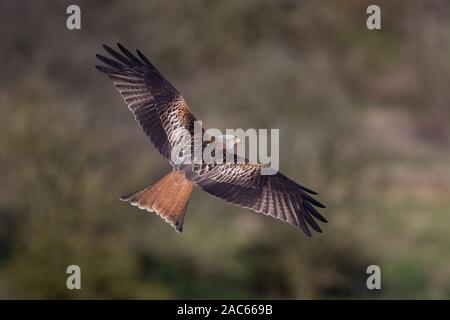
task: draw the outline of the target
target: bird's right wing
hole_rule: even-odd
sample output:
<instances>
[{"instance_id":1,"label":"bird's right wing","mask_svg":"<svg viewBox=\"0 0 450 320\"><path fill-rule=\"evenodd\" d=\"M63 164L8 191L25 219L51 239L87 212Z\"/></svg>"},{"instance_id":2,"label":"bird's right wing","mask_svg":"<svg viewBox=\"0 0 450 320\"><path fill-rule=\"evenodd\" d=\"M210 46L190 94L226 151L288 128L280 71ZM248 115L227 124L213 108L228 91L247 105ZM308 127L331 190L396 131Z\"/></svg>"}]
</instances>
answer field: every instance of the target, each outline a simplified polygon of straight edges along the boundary
<instances>
[{"instance_id":1,"label":"bird's right wing","mask_svg":"<svg viewBox=\"0 0 450 320\"><path fill-rule=\"evenodd\" d=\"M192 166L185 172L186 178L192 181L203 190L228 202L284 221L301 229L306 235L311 236L310 227L321 233L321 229L315 219L322 222L328 222L314 207L326 208L309 194L317 194L317 193L291 180L279 172L274 175L261 175L262 164L254 163L231 163L220 165L206 166Z\"/></svg>"},{"instance_id":2,"label":"bird's right wing","mask_svg":"<svg viewBox=\"0 0 450 320\"><path fill-rule=\"evenodd\" d=\"M180 134L186 130L192 135L193 134L195 118L181 95L173 85L162 76L159 72L141 52L137 50L137 56L133 54L124 47L118 44L121 54L105 45L103 46L113 59L97 54L97 58L108 66L95 66L100 71L108 75L123 98L128 107L141 127L161 154L170 161L172 148L179 142Z\"/></svg>"}]
</instances>

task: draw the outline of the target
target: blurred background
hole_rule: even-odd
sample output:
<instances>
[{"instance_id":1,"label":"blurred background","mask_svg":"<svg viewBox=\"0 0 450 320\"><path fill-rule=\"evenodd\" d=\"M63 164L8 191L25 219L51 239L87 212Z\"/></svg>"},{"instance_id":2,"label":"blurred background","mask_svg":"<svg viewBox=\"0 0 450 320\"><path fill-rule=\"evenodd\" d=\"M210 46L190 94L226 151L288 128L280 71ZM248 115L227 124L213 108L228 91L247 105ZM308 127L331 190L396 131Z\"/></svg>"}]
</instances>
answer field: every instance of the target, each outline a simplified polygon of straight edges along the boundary
<instances>
[{"instance_id":1,"label":"blurred background","mask_svg":"<svg viewBox=\"0 0 450 320\"><path fill-rule=\"evenodd\" d=\"M0 4L1 73L0 85L0 298L137 298L142 299L199 298L288 298L292 299L377 298L450 298L450 89L450 4L446 1L259 1L24 1L2 0ZM110 81L94 69L95 53L101 52L103 42L112 46L119 41L131 49L139 48L182 93L196 116L209 128L280 128L280 170L295 180L320 192L318 199L329 207L323 212L330 222L324 226L324 233L309 239L290 225L235 207L197 190L189 204L183 234L178 234L157 216L120 202L118 196L150 185L171 169L158 153L136 123ZM366 28L366 6L376 3L382 8L382 31L371 31ZM69 32L66 27L66 7L71 4L80 5L82 30ZM66 268L73 263L82 269L82 291L66 289ZM381 266L382 290L369 291L366 287L366 267L372 264Z\"/></svg>"}]
</instances>

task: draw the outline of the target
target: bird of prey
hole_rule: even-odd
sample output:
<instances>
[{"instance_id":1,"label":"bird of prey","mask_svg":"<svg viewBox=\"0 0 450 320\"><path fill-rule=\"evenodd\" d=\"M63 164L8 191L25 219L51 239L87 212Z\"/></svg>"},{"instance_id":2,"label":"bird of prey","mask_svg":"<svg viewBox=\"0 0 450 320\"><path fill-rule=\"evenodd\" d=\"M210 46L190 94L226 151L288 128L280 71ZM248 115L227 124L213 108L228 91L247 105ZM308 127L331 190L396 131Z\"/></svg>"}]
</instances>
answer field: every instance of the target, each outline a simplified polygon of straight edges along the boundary
<instances>
[{"instance_id":1,"label":"bird of prey","mask_svg":"<svg viewBox=\"0 0 450 320\"><path fill-rule=\"evenodd\" d=\"M194 186L228 202L284 221L302 230L307 236L311 237L311 228L318 232L322 232L316 220L326 223L326 219L314 207L325 208L325 206L311 196L318 193L291 180L279 172L273 175L261 175L262 164L246 161L238 163L231 163L196 165L175 165L171 159L171 152L178 141L174 132L178 129L183 129L193 135L195 118L181 94L153 65L138 49L135 55L118 43L118 50L102 45L110 57L97 54L97 58L106 65L94 66L109 77L143 130L160 153L172 164L173 170L156 183L140 191L119 198L138 207L158 214L175 228L177 232L182 232L185 213ZM230 143L230 137L224 136L225 144ZM235 137L231 137L232 144L238 141ZM215 143L213 139L205 144Z\"/></svg>"}]
</instances>

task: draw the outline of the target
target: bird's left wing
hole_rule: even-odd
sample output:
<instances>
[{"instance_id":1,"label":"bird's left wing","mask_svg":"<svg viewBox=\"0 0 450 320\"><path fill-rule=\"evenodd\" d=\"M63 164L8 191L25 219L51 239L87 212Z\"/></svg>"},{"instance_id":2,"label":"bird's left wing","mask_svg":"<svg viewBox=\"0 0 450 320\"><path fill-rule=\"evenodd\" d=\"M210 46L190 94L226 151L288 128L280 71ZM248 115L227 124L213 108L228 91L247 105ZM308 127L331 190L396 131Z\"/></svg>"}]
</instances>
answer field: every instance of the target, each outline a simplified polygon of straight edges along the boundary
<instances>
[{"instance_id":1,"label":"bird's left wing","mask_svg":"<svg viewBox=\"0 0 450 320\"><path fill-rule=\"evenodd\" d=\"M137 50L137 56L133 54L124 47L118 43L120 53L105 45L103 47L110 54L111 58L97 54L97 58L108 66L95 66L99 70L109 76L137 121L151 141L162 155L171 162L171 150L180 139L180 134L186 131L176 129L184 129L192 135L193 134L195 118L181 95L173 85L162 76L159 72L141 52Z\"/></svg>"},{"instance_id":2,"label":"bird's left wing","mask_svg":"<svg viewBox=\"0 0 450 320\"><path fill-rule=\"evenodd\" d=\"M306 235L311 236L310 227L319 232L322 232L315 219L324 222L328 222L314 207L326 208L325 206L313 198L310 194L318 194L313 191L296 183L280 173L273 175L260 175L263 165L256 163L230 163L210 167L204 166L198 170L193 166L186 170L186 177L207 192L225 200L230 203L282 220L301 229Z\"/></svg>"}]
</instances>

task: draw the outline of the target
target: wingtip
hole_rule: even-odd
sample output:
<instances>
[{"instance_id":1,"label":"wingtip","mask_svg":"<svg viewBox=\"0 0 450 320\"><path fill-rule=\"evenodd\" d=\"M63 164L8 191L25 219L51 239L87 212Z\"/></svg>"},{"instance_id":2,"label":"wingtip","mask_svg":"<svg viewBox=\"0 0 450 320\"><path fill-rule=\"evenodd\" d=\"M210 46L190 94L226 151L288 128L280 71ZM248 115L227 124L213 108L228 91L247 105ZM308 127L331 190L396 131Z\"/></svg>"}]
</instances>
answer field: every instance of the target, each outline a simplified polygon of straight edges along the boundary
<instances>
[{"instance_id":1,"label":"wingtip","mask_svg":"<svg viewBox=\"0 0 450 320\"><path fill-rule=\"evenodd\" d=\"M313 190L302 185L298 185L302 190L310 194L314 195L318 195L319 193Z\"/></svg>"},{"instance_id":2,"label":"wingtip","mask_svg":"<svg viewBox=\"0 0 450 320\"><path fill-rule=\"evenodd\" d=\"M299 227L308 238L311 238L312 236L311 229L310 231L307 225L302 226L300 225Z\"/></svg>"},{"instance_id":3,"label":"wingtip","mask_svg":"<svg viewBox=\"0 0 450 320\"><path fill-rule=\"evenodd\" d=\"M326 206L314 198L306 194L304 194L303 197L305 200L309 202L313 205L320 208L326 208Z\"/></svg>"},{"instance_id":4,"label":"wingtip","mask_svg":"<svg viewBox=\"0 0 450 320\"><path fill-rule=\"evenodd\" d=\"M326 207L326 206L319 202L313 204L320 208L325 209Z\"/></svg>"},{"instance_id":5,"label":"wingtip","mask_svg":"<svg viewBox=\"0 0 450 320\"><path fill-rule=\"evenodd\" d=\"M99 71L103 73L106 73L106 71L103 66L97 65L93 66Z\"/></svg>"},{"instance_id":6,"label":"wingtip","mask_svg":"<svg viewBox=\"0 0 450 320\"><path fill-rule=\"evenodd\" d=\"M106 63L105 60L107 60L110 59L105 56L101 54L97 53L95 55L101 62Z\"/></svg>"},{"instance_id":7,"label":"wingtip","mask_svg":"<svg viewBox=\"0 0 450 320\"><path fill-rule=\"evenodd\" d=\"M99 71L102 73L109 75L110 74L114 72L114 70L110 68L104 66L98 65L93 66Z\"/></svg>"},{"instance_id":8,"label":"wingtip","mask_svg":"<svg viewBox=\"0 0 450 320\"><path fill-rule=\"evenodd\" d=\"M107 52L112 55L111 51L112 52L114 52L114 49L113 49L109 46L105 44L102 45L102 46L106 52Z\"/></svg>"}]
</instances>

